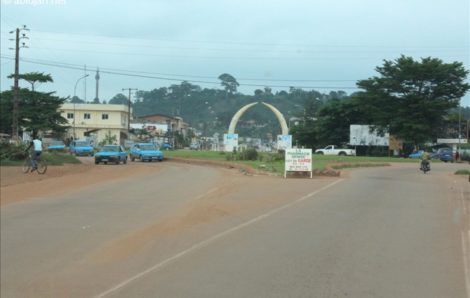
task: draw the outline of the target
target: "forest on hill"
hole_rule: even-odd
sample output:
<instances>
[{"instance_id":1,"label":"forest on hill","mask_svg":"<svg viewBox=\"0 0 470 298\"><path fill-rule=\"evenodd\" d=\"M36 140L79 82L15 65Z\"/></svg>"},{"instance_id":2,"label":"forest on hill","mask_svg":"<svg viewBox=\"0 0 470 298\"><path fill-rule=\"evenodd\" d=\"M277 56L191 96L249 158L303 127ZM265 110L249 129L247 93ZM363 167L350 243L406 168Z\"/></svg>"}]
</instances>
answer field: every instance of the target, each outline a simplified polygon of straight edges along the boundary
<instances>
[{"instance_id":1,"label":"forest on hill","mask_svg":"<svg viewBox=\"0 0 470 298\"><path fill-rule=\"evenodd\" d=\"M306 107L310 107L314 115L329 101L333 99L344 99L349 96L343 91L331 92L327 94L313 90L307 91L292 87L287 91L272 92L271 88L257 89L252 96L236 92L231 93L226 90L203 88L183 81L180 85L173 85L167 88L163 87L149 91L137 91L133 105L134 114L138 117L153 114L162 114L174 116L180 116L192 127L198 130L204 136L211 136L215 133L225 133L233 116L241 107L254 102L265 102L273 105L283 114L287 122L302 118L305 114ZM268 139L281 133L281 129L275 115L266 107L262 105L255 105L244 114L237 125L236 131L242 136ZM117 94L109 103L127 102L127 98L123 95Z\"/></svg>"}]
</instances>

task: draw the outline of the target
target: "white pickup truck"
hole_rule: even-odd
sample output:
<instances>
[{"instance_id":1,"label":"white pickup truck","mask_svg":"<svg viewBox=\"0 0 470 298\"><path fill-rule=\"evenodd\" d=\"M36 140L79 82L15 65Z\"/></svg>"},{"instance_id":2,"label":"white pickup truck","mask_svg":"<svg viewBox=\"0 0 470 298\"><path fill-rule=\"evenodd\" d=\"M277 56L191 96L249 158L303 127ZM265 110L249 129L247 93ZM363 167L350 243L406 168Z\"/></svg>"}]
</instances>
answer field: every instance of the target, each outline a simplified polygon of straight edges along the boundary
<instances>
[{"instance_id":1,"label":"white pickup truck","mask_svg":"<svg viewBox=\"0 0 470 298\"><path fill-rule=\"evenodd\" d=\"M345 155L355 156L356 154L355 149L350 149L340 148L336 146L332 145L329 145L324 148L315 150L315 154L334 155L347 156Z\"/></svg>"}]
</instances>

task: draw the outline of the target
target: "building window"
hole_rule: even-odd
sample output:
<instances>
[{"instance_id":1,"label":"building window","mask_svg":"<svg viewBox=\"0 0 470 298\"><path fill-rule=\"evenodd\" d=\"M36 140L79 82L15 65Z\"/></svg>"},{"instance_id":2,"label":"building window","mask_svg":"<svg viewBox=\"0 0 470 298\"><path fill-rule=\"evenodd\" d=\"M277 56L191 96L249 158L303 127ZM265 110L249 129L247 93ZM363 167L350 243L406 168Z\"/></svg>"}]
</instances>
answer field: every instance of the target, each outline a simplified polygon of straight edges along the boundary
<instances>
[{"instance_id":1,"label":"building window","mask_svg":"<svg viewBox=\"0 0 470 298\"><path fill-rule=\"evenodd\" d=\"M74 114L72 113L67 113L67 119L73 119L74 118Z\"/></svg>"},{"instance_id":2,"label":"building window","mask_svg":"<svg viewBox=\"0 0 470 298\"><path fill-rule=\"evenodd\" d=\"M102 120L107 120L108 118L108 114L102 114Z\"/></svg>"},{"instance_id":3,"label":"building window","mask_svg":"<svg viewBox=\"0 0 470 298\"><path fill-rule=\"evenodd\" d=\"M84 119L91 119L91 114L89 113L84 113Z\"/></svg>"}]
</instances>

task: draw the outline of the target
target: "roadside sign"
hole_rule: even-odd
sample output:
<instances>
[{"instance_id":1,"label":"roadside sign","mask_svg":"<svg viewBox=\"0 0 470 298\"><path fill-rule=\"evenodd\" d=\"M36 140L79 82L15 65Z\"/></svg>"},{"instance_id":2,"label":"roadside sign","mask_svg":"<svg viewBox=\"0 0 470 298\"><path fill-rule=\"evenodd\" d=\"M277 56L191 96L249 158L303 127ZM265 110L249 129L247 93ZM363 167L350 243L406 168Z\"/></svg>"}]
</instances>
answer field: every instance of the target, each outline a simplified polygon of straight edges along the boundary
<instances>
[{"instance_id":1,"label":"roadside sign","mask_svg":"<svg viewBox=\"0 0 470 298\"><path fill-rule=\"evenodd\" d=\"M224 143L225 151L228 152L232 152L235 148L235 151L238 147L238 134L224 134Z\"/></svg>"},{"instance_id":2,"label":"roadside sign","mask_svg":"<svg viewBox=\"0 0 470 298\"><path fill-rule=\"evenodd\" d=\"M285 152L285 170L284 177L287 178L287 172L310 172L310 178L312 178L312 149L287 149Z\"/></svg>"},{"instance_id":3,"label":"roadside sign","mask_svg":"<svg viewBox=\"0 0 470 298\"><path fill-rule=\"evenodd\" d=\"M277 148L278 150L282 150L291 149L292 147L292 135L278 135L277 138Z\"/></svg>"}]
</instances>

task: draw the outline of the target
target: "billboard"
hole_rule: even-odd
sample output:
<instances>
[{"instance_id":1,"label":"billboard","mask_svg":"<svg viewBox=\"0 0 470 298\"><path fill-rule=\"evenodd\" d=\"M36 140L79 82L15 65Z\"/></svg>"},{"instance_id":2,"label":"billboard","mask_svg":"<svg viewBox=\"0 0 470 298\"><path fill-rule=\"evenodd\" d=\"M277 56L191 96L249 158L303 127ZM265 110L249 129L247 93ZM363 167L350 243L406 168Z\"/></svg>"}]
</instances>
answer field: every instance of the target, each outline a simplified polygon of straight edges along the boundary
<instances>
[{"instance_id":1,"label":"billboard","mask_svg":"<svg viewBox=\"0 0 470 298\"><path fill-rule=\"evenodd\" d=\"M390 138L389 133L386 133L382 136L376 132L371 130L372 126L366 125L350 125L350 139L349 144L355 146L389 146L389 140Z\"/></svg>"}]
</instances>

